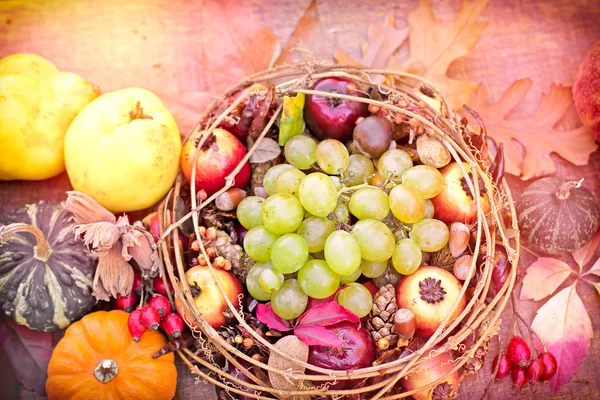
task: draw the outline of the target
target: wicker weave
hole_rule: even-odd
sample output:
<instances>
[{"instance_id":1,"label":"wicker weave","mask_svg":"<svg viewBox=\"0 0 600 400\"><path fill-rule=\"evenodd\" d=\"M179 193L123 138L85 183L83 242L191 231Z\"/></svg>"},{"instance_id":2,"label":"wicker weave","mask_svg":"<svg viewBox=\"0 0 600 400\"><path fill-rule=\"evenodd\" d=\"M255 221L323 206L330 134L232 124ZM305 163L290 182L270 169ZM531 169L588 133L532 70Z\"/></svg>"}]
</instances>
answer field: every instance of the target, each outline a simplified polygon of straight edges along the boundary
<instances>
[{"instance_id":1,"label":"wicker weave","mask_svg":"<svg viewBox=\"0 0 600 400\"><path fill-rule=\"evenodd\" d=\"M180 174L172 191L161 205L159 211L164 240L160 247L163 263L161 272L174 284L175 295L201 328L197 335L206 348L208 342L254 383L250 384L232 376L215 364L187 349L178 352L193 374L233 393L263 399L268 392L279 398L330 396L340 398L353 394L362 394L371 399L393 399L406 397L421 390L434 386L444 378L413 391L399 393L391 390L401 378L417 370L426 357L432 357L444 351L460 349L462 354L455 362L453 371L457 371L473 358L478 348L496 334L500 316L509 298L515 281L519 250L519 239L515 211L509 189L504 179L498 187L494 187L491 179L484 179L490 203L490 211L486 216L479 205L480 199L477 177L488 173L486 168L488 156L465 141L463 136L466 129L479 130L481 127L466 127L461 117L449 111L443 99L430 83L417 76L400 72L369 69L352 66L328 66L303 64L296 66L284 66L262 72L245 79L208 107L201 120L219 106L223 107L223 100L230 94L253 83L275 84L278 98L286 94L300 93L344 97L340 95L309 90L317 79L334 76L352 79L359 84L374 87L388 99L402 97L411 105L401 108L391 102L355 97L351 99L387 108L393 114L398 113L417 120L429 134L433 134L444 144L455 160L466 161L472 172L472 177L459 165L480 210L476 227L476 243L472 253L494 255L496 242L506 247L511 267L509 276L504 285L493 297L488 297L493 267L493 257L485 257L485 263L479 267L478 281L471 298L458 318L445 329L439 328L421 349L389 363L351 371L333 371L293 360L295 364L307 368L305 374L278 370L243 353L230 344L205 322L194 305L189 286L185 280L181 280L181 290L178 276L183 276L185 270L176 227L183 219L170 226L165 226L166 217L171 209L175 215L180 215L181 202L175 201L180 195L184 180ZM378 377L377 383L350 390L329 390L327 382ZM289 359L271 344L247 326L240 312L241 304L233 304L226 300L240 325L248 329L258 344ZM197 231L199 210L211 202L234 182L230 179L222 190L197 205L192 177L191 192L192 211L185 218L191 217ZM300 388L294 391L280 390L271 387L265 371L283 375ZM240 97L219 116L207 130L213 130L235 106L246 98ZM240 358L260 368L265 372L257 375L250 372L239 363ZM460 296L464 296L478 266L474 257L469 278L464 283ZM254 146L258 145L281 111L281 105ZM477 339L465 348L463 341L478 330ZM199 123L187 138L200 130ZM458 304L458 300L452 308L451 315ZM220 291L224 293L221 284L217 281ZM210 269L214 275L214 268L209 264ZM303 384L304 379L312 384ZM229 177L235 176L237 169Z\"/></svg>"}]
</instances>

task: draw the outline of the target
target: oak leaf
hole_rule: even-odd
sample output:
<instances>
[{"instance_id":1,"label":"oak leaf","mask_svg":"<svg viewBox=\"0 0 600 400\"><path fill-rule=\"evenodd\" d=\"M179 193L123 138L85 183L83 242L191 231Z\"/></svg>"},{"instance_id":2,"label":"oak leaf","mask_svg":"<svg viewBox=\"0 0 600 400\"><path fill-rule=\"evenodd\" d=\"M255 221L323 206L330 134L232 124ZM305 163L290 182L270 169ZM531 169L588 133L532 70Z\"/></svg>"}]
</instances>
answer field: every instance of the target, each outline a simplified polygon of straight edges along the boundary
<instances>
[{"instance_id":1,"label":"oak leaf","mask_svg":"<svg viewBox=\"0 0 600 400\"><path fill-rule=\"evenodd\" d=\"M410 51L410 57L403 64L391 59L386 68L409 72L423 77L433 83L436 88L444 97L450 108L457 109L468 102L470 95L478 89L479 83L466 79L451 79L447 74L450 65L457 59L466 55L478 42L487 24L475 22L487 4L488 0L478 0L471 2L463 0L460 11L454 21L447 25L441 25L435 18L431 4L426 0L420 0L417 8L408 14L408 22L410 29L409 43Z\"/></svg>"},{"instance_id":2,"label":"oak leaf","mask_svg":"<svg viewBox=\"0 0 600 400\"><path fill-rule=\"evenodd\" d=\"M386 15L384 23L377 23L372 21L369 25L367 31L367 42L361 45L362 58L358 61L341 50L336 48L334 52L334 57L337 62L344 65L361 65L376 68L384 68L389 60L407 38L410 30L409 28L395 29L395 17Z\"/></svg>"},{"instance_id":3,"label":"oak leaf","mask_svg":"<svg viewBox=\"0 0 600 400\"><path fill-rule=\"evenodd\" d=\"M556 169L550 154L555 153L575 165L587 165L590 154L598 148L593 137L583 127L570 130L557 130L553 128L561 119L573 102L570 88L558 85L551 85L549 93L542 95L538 109L530 116L511 119L507 118L510 112L516 108L526 95L532 84L531 79L522 79L514 82L498 102L489 104L487 90L482 86L468 104L481 115L489 134L496 142L504 145L506 172L519 176L524 180L554 173Z\"/></svg>"},{"instance_id":4,"label":"oak leaf","mask_svg":"<svg viewBox=\"0 0 600 400\"><path fill-rule=\"evenodd\" d=\"M528 267L524 278L520 296L521 300L533 299L535 301L540 300L549 295L553 294L558 287L571 275L576 273L563 261L553 258L545 257L541 257Z\"/></svg>"},{"instance_id":5,"label":"oak leaf","mask_svg":"<svg viewBox=\"0 0 600 400\"><path fill-rule=\"evenodd\" d=\"M576 373L580 363L587 355L593 333L591 322L585 307L576 290L576 283L563 289L539 309L531 327L545 345L547 350L555 356L558 364L557 372L549 382L553 394Z\"/></svg>"}]
</instances>

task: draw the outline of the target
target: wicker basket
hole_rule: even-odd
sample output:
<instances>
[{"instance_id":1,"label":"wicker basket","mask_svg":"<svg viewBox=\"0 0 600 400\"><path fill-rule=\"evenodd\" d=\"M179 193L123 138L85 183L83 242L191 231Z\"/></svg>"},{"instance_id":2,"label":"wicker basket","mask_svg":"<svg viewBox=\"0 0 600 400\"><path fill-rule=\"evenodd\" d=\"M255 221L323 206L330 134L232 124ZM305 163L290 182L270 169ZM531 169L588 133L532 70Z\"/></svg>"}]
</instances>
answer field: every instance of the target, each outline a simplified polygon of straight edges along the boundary
<instances>
[{"instance_id":1,"label":"wicker basket","mask_svg":"<svg viewBox=\"0 0 600 400\"><path fill-rule=\"evenodd\" d=\"M459 350L461 355L456 359L453 371L457 371L476 356L476 351L498 332L500 316L509 298L515 281L519 249L519 239L515 212L509 188L504 180L496 188L490 179L484 179L490 202L490 212L486 215L479 209L474 254L494 255L496 242L502 244L506 249L511 267L508 279L493 297L488 296L493 268L493 257L486 257L483 265L477 265L477 257L473 258L469 277L464 283L460 296L465 296L470 282L476 278L475 270L479 267L478 280L464 310L456 320L444 329L440 328L418 351L403 356L392 362L352 371L334 371L291 360L313 374L278 370L241 352L229 343L202 318L194 304L188 283L177 278L184 275L185 268L176 228L186 219L192 218L197 235L199 210L214 200L219 192L197 205L194 184L191 184L191 211L174 224L168 225L170 209L176 215L181 215L182 202L178 200L185 180L180 174L174 187L159 209L164 240L160 247L164 270L160 272L174 284L175 295L184 305L203 332L195 332L202 343L208 343L254 383L248 383L229 374L220 367L188 349L178 352L193 374L232 393L261 399L272 398L312 398L326 395L335 398L363 394L360 398L381 399L402 398L436 385L442 378L426 386L410 391L400 393L391 390L400 379L416 371L426 358L450 350ZM449 111L442 97L429 83L414 75L392 71L367 69L353 66L329 66L305 64L295 66L283 66L256 74L239 83L208 107L201 119L202 121L218 107L224 108L224 99L233 92L254 83L275 84L278 99L285 94L301 93L344 97L339 95L309 90L317 79L333 76L349 78L362 86L369 86L378 92L384 100L354 97L352 99L386 108L389 113L402 115L417 121L428 134L433 134L444 144L455 160L464 160L472 170L472 178L461 168L464 176L479 205L479 185L475 183L478 175L488 174L489 157L487 151L473 145L469 132L475 134L486 131L483 126L469 127L465 119ZM249 330L255 341L269 350L290 359L248 326L239 312L239 305L226 302L241 326ZM351 390L329 390L329 381L374 378L365 382L376 382ZM288 381L296 383L298 390L279 390L271 386L265 372L283 375ZM208 131L217 126L244 97L240 97L214 120ZM281 106L272 118L254 146L255 148L280 113ZM253 371L260 367L261 374L251 373L238 360L254 365ZM199 123L188 137L202 129ZM224 191L234 182L228 178ZM297 384L306 379L311 385ZM215 277L213 267L209 262L209 268ZM230 176L236 176L237 169ZM206 255L203 245L201 251ZM458 300L452 310L458 306Z\"/></svg>"}]
</instances>

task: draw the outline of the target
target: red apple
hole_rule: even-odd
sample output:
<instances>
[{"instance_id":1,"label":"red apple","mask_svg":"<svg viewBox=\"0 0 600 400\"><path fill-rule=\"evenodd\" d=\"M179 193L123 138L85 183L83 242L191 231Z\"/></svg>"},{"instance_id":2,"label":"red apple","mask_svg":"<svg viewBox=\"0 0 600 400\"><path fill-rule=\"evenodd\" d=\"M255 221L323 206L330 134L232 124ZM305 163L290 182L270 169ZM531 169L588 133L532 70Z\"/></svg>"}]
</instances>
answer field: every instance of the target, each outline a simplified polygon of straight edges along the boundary
<instances>
[{"instance_id":1,"label":"red apple","mask_svg":"<svg viewBox=\"0 0 600 400\"><path fill-rule=\"evenodd\" d=\"M207 138L198 152L196 163L195 187L196 191L203 190L210 196L225 186L225 178L233 171L246 155L246 150L241 142L229 132L217 127ZM194 155L202 136L207 134L206 131L201 131L192 136L184 146L181 157L181 169L187 180L191 183ZM235 177L234 187L241 188L245 187L250 178L251 172L250 164L246 162Z\"/></svg>"},{"instance_id":2,"label":"red apple","mask_svg":"<svg viewBox=\"0 0 600 400\"><path fill-rule=\"evenodd\" d=\"M368 331L364 327L360 327L356 324L349 322L342 322L325 328L346 342L339 348L335 348L320 346L310 346L308 363L320 367L335 370L353 370L370 366L376 357L375 346ZM334 390L350 388L360 382L355 380L340 380L335 384L333 384L328 388Z\"/></svg>"},{"instance_id":3,"label":"red apple","mask_svg":"<svg viewBox=\"0 0 600 400\"><path fill-rule=\"evenodd\" d=\"M461 222L466 224L470 224L477 220L477 205L466 182L459 165L457 162L452 162L440 170L444 179L444 187L438 195L431 199L434 206L435 212L434 217L448 224L454 222ZM489 212L489 202L484 183L481 179L481 174L478 174L479 179L480 203L484 213ZM471 171L467 163L462 162L462 166L469 175Z\"/></svg>"},{"instance_id":4,"label":"red apple","mask_svg":"<svg viewBox=\"0 0 600 400\"><path fill-rule=\"evenodd\" d=\"M152 236L156 244L160 240L160 236L161 236L157 212L152 212L145 217L142 221L148 231ZM189 240L187 236L182 232L178 228L178 236L184 253L188 253ZM172 215L171 211L168 215ZM171 221L167 222L171 224Z\"/></svg>"},{"instance_id":5,"label":"red apple","mask_svg":"<svg viewBox=\"0 0 600 400\"><path fill-rule=\"evenodd\" d=\"M583 59L578 72L573 89L575 104L579 115L583 123L593 135L597 141L600 141L600 40L597 40L592 46Z\"/></svg>"},{"instance_id":6,"label":"red apple","mask_svg":"<svg viewBox=\"0 0 600 400\"><path fill-rule=\"evenodd\" d=\"M194 297L194 302L198 310L202 315L203 319L215 329L220 327L226 324L226 319L223 313L228 307L226 301L213 277L209 267L197 266L189 269L184 276L192 290L192 294ZM239 304L239 296L243 294L243 289L241 283L234 275L227 271L219 269L215 269L215 273L224 289L229 300L236 306ZM175 300L177 312L196 329L200 329L200 326L194 320L192 316L188 314L182 302L177 297Z\"/></svg>"},{"instance_id":7,"label":"red apple","mask_svg":"<svg viewBox=\"0 0 600 400\"><path fill-rule=\"evenodd\" d=\"M396 297L398 308L407 308L415 314L417 324L415 335L419 337L427 338L432 336L446 317L450 314L450 310L459 297L462 285L451 273L439 267L433 266L422 266L414 273L403 278L397 286ZM462 296L455 310L446 325L450 325L466 307L466 297Z\"/></svg>"},{"instance_id":8,"label":"red apple","mask_svg":"<svg viewBox=\"0 0 600 400\"><path fill-rule=\"evenodd\" d=\"M320 140L327 139L335 139L341 141L345 141L351 138L356 122L358 118L367 116L368 112L368 105L362 102L336 98L313 95L308 95L306 99L306 104L304 110L304 118L309 130L314 136ZM357 88L357 84L349 80L335 77L330 77L319 80L314 86L312 90L349 95L359 97L364 97L364 94L355 91L349 92L348 87L350 84Z\"/></svg>"}]
</instances>

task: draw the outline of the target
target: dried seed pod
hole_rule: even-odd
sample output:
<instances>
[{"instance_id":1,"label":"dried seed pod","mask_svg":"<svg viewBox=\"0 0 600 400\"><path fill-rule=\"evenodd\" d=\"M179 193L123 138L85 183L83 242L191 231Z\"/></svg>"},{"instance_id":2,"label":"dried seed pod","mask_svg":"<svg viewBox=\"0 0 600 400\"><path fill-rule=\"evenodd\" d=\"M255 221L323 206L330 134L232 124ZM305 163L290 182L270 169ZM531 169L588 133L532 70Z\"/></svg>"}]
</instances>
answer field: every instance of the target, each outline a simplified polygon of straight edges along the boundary
<instances>
[{"instance_id":1,"label":"dried seed pod","mask_svg":"<svg viewBox=\"0 0 600 400\"><path fill-rule=\"evenodd\" d=\"M422 163L428 165L438 168L442 168L451 162L451 156L449 152L441 142L435 138L426 134L424 135L420 135L417 139L417 152Z\"/></svg>"},{"instance_id":2,"label":"dried seed pod","mask_svg":"<svg viewBox=\"0 0 600 400\"><path fill-rule=\"evenodd\" d=\"M472 263L473 259L473 256L469 254L461 256L457 259L454 265L453 272L454 276L460 281L464 281L468 278Z\"/></svg>"},{"instance_id":3,"label":"dried seed pod","mask_svg":"<svg viewBox=\"0 0 600 400\"><path fill-rule=\"evenodd\" d=\"M468 226L461 222L453 222L450 226L450 231L449 246L451 253L453 257L457 257L461 255L465 250L469 244L470 236L470 231Z\"/></svg>"},{"instance_id":4,"label":"dried seed pod","mask_svg":"<svg viewBox=\"0 0 600 400\"><path fill-rule=\"evenodd\" d=\"M414 313L410 310L403 308L397 310L394 317L394 327L399 336L404 339L409 340L413 338L416 328L416 321Z\"/></svg>"},{"instance_id":5,"label":"dried seed pod","mask_svg":"<svg viewBox=\"0 0 600 400\"><path fill-rule=\"evenodd\" d=\"M215 200L215 204L218 209L224 211L230 211L236 209L238 205L246 196L246 191L238 188L230 188L230 189L218 196Z\"/></svg>"}]
</instances>

